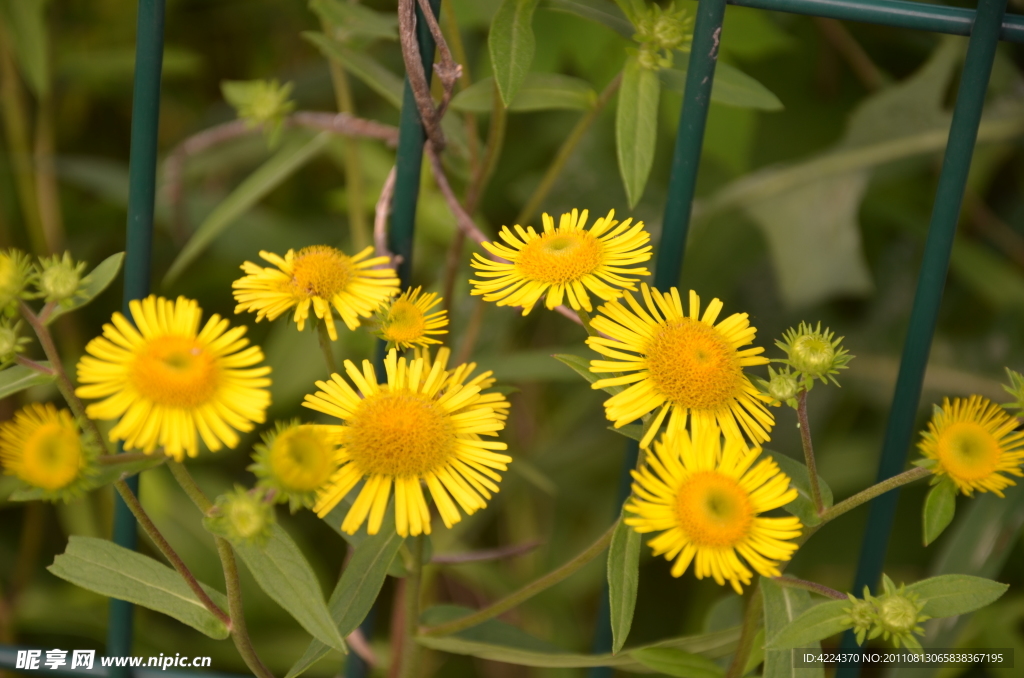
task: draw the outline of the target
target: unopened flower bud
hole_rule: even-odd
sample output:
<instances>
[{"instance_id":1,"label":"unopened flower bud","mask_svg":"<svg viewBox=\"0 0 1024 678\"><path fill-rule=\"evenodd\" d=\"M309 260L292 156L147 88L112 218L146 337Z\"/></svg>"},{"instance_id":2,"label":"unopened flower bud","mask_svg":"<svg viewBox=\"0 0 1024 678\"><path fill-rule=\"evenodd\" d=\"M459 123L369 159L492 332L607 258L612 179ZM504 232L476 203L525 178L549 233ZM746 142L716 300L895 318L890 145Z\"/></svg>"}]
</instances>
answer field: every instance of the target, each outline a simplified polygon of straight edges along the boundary
<instances>
[{"instance_id":1,"label":"unopened flower bud","mask_svg":"<svg viewBox=\"0 0 1024 678\"><path fill-rule=\"evenodd\" d=\"M85 263L81 262L76 264L71 257L70 253L66 252L61 259L56 256L41 259L37 285L46 302L70 302L81 286Z\"/></svg>"},{"instance_id":2,"label":"unopened flower bud","mask_svg":"<svg viewBox=\"0 0 1024 678\"><path fill-rule=\"evenodd\" d=\"M227 102L235 108L240 119L245 120L250 127L260 127L266 132L270 145L274 145L280 134L285 118L295 107L295 102L290 100L292 83L281 85L277 80L227 81L222 83L222 92Z\"/></svg>"},{"instance_id":3,"label":"unopened flower bud","mask_svg":"<svg viewBox=\"0 0 1024 678\"><path fill-rule=\"evenodd\" d=\"M827 328L822 332L820 322L815 329L807 323L801 322L797 329L791 328L783 335L783 341L775 343L788 354L784 361L798 373L806 377L808 390L814 379L821 379L824 384L830 379L838 385L833 375L838 374L839 369L845 369L852 356L840 345L843 337L834 338L834 333Z\"/></svg>"},{"instance_id":4,"label":"unopened flower bud","mask_svg":"<svg viewBox=\"0 0 1024 678\"><path fill-rule=\"evenodd\" d=\"M20 251L12 249L0 252L0 309L13 313L18 300L26 297L25 291L27 285L31 278L31 269L26 256Z\"/></svg>"},{"instance_id":5,"label":"unopened flower bud","mask_svg":"<svg viewBox=\"0 0 1024 678\"><path fill-rule=\"evenodd\" d=\"M800 390L800 385L796 376L790 371L788 367L778 372L769 367L770 380L767 383L768 394L774 399L780 403L786 403L795 399Z\"/></svg>"},{"instance_id":6,"label":"unopened flower bud","mask_svg":"<svg viewBox=\"0 0 1024 678\"><path fill-rule=\"evenodd\" d=\"M251 492L240 486L236 486L234 490L218 497L215 506L204 520L204 524L208 531L221 536L236 544L250 544L263 545L269 537L275 520L272 504L266 502L262 492Z\"/></svg>"},{"instance_id":7,"label":"unopened flower bud","mask_svg":"<svg viewBox=\"0 0 1024 678\"><path fill-rule=\"evenodd\" d=\"M858 599L851 594L847 594L852 606L844 610L848 616L844 622L851 626L856 635L858 644L863 644L868 637L873 638L879 635L881 631L877 629L878 616L874 600L866 586L863 599Z\"/></svg>"}]
</instances>

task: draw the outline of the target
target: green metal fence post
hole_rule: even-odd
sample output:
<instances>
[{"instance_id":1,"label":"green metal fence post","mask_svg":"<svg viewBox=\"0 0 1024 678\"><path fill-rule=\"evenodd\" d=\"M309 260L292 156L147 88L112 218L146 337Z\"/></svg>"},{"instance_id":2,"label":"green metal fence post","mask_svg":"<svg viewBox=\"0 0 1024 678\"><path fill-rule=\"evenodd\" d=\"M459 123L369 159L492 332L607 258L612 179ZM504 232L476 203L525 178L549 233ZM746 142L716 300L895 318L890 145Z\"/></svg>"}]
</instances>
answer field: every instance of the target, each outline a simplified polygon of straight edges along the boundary
<instances>
[{"instance_id":1,"label":"green metal fence post","mask_svg":"<svg viewBox=\"0 0 1024 678\"><path fill-rule=\"evenodd\" d=\"M911 442L924 374L935 328L963 197L1007 0L979 0L975 23L969 42L935 200L915 297L878 471L878 482L903 471ZM854 589L859 595L864 586L875 587L881 575L899 493L894 491L881 496L872 502ZM849 678L857 674L859 667L841 665L836 677ZM857 645L849 633L843 643Z\"/></svg>"},{"instance_id":2,"label":"green metal fence post","mask_svg":"<svg viewBox=\"0 0 1024 678\"><path fill-rule=\"evenodd\" d=\"M146 296L149 292L156 171L165 6L164 0L139 0L138 7L136 54L132 110L127 228L123 310L129 318L128 301ZM132 603L111 598L108 617L107 656L131 655L133 610ZM134 550L137 542L137 529L134 517L119 496L115 495L113 541L120 545ZM113 678L130 676L129 668L111 666L109 675ZM138 475L127 481L133 491L138 493Z\"/></svg>"}]
</instances>

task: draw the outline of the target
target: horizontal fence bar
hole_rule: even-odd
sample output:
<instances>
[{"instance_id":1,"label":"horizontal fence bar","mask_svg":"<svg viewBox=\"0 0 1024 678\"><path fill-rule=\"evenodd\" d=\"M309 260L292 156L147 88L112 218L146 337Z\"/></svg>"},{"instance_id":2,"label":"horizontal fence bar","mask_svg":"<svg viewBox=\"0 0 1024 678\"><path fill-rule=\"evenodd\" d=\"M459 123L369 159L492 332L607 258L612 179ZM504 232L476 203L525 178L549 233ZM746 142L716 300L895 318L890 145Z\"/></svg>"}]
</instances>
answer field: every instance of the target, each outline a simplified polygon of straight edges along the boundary
<instances>
[{"instance_id":1,"label":"horizontal fence bar","mask_svg":"<svg viewBox=\"0 0 1024 678\"><path fill-rule=\"evenodd\" d=\"M727 0L729 4L754 8L868 23L964 36L970 35L976 12L970 9L942 6L932 4L902 0L867 0L859 2L855 0ZM1007 14L1002 21L999 39L1011 42L1024 43L1024 16Z\"/></svg>"}]
</instances>

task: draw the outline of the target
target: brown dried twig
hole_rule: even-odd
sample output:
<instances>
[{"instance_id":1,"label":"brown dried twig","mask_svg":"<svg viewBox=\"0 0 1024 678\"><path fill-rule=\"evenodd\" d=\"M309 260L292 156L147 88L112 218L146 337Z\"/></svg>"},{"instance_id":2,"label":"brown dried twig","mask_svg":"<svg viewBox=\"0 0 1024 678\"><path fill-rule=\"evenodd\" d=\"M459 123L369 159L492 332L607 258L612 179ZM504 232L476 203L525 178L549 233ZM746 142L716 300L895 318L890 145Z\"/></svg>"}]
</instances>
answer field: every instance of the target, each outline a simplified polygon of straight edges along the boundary
<instances>
[{"instance_id":1,"label":"brown dried twig","mask_svg":"<svg viewBox=\"0 0 1024 678\"><path fill-rule=\"evenodd\" d=\"M387 245L387 224L394 191L396 176L396 168L392 167L385 181L375 207L375 211L373 235L376 255L389 257L391 266L396 267L402 258L390 252Z\"/></svg>"}]
</instances>

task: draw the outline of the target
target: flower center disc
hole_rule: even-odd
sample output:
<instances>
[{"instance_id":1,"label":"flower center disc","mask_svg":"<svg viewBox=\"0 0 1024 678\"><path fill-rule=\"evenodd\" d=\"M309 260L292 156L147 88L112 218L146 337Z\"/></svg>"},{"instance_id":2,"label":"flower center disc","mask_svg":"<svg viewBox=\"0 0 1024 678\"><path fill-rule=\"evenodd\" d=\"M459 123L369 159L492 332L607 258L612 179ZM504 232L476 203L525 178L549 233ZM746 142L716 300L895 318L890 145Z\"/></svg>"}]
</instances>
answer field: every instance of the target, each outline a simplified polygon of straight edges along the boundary
<instances>
[{"instance_id":1,"label":"flower center disc","mask_svg":"<svg viewBox=\"0 0 1024 678\"><path fill-rule=\"evenodd\" d=\"M737 395L742 385L743 375L734 350L714 327L690 318L680 318L666 324L651 338L645 351L647 367L652 381L661 394L678 406L702 410L719 408Z\"/></svg>"},{"instance_id":2,"label":"flower center disc","mask_svg":"<svg viewBox=\"0 0 1024 678\"><path fill-rule=\"evenodd\" d=\"M387 328L385 333L389 341L400 342L410 342L420 338L424 335L426 325L423 312L413 304L403 298L395 301L389 310Z\"/></svg>"},{"instance_id":3,"label":"flower center disc","mask_svg":"<svg viewBox=\"0 0 1024 678\"><path fill-rule=\"evenodd\" d=\"M454 453L456 437L454 427L448 415L426 395L405 390L391 392L383 390L364 399L353 417L347 422L342 441L347 451L362 471L368 475L378 474L399 477L418 477L437 469Z\"/></svg>"},{"instance_id":4,"label":"flower center disc","mask_svg":"<svg viewBox=\"0 0 1024 678\"><path fill-rule=\"evenodd\" d=\"M78 475L82 460L81 445L78 434L55 422L50 422L39 426L25 442L22 464L22 473L26 481L35 486L50 490L57 490L71 483Z\"/></svg>"},{"instance_id":5,"label":"flower center disc","mask_svg":"<svg viewBox=\"0 0 1024 678\"><path fill-rule=\"evenodd\" d=\"M747 493L732 479L715 472L701 472L693 475L679 488L676 508L681 529L692 542L699 547L711 547L722 548L733 547L748 536L754 515Z\"/></svg>"},{"instance_id":6,"label":"flower center disc","mask_svg":"<svg viewBox=\"0 0 1024 678\"><path fill-rule=\"evenodd\" d=\"M604 251L601 242L586 231L575 233L545 233L540 237L529 242L520 252L516 265L520 273L527 279L550 284L562 284L579 279L599 268L603 260Z\"/></svg>"},{"instance_id":7,"label":"flower center disc","mask_svg":"<svg viewBox=\"0 0 1024 678\"><path fill-rule=\"evenodd\" d=\"M1001 449L997 440L981 426L972 422L958 422L948 426L939 437L937 447L937 456L949 474L962 480L979 480L987 477L996 470L1001 454Z\"/></svg>"},{"instance_id":8,"label":"flower center disc","mask_svg":"<svg viewBox=\"0 0 1024 678\"><path fill-rule=\"evenodd\" d=\"M301 249L293 261L292 285L299 294L307 298L318 297L328 300L346 289L353 276L353 269L350 258L333 248L325 246L314 246Z\"/></svg>"},{"instance_id":9,"label":"flower center disc","mask_svg":"<svg viewBox=\"0 0 1024 678\"><path fill-rule=\"evenodd\" d=\"M270 454L270 465L273 473L288 490L304 492L315 490L328 481L333 470L332 465L333 449L328 445L323 436L302 427L298 427L281 433L274 441Z\"/></svg>"},{"instance_id":10,"label":"flower center disc","mask_svg":"<svg viewBox=\"0 0 1024 678\"><path fill-rule=\"evenodd\" d=\"M215 393L220 383L220 371L213 357L194 339L187 337L163 336L152 340L136 357L130 368L130 381L142 396L159 405L178 408L194 408L207 403Z\"/></svg>"}]
</instances>

